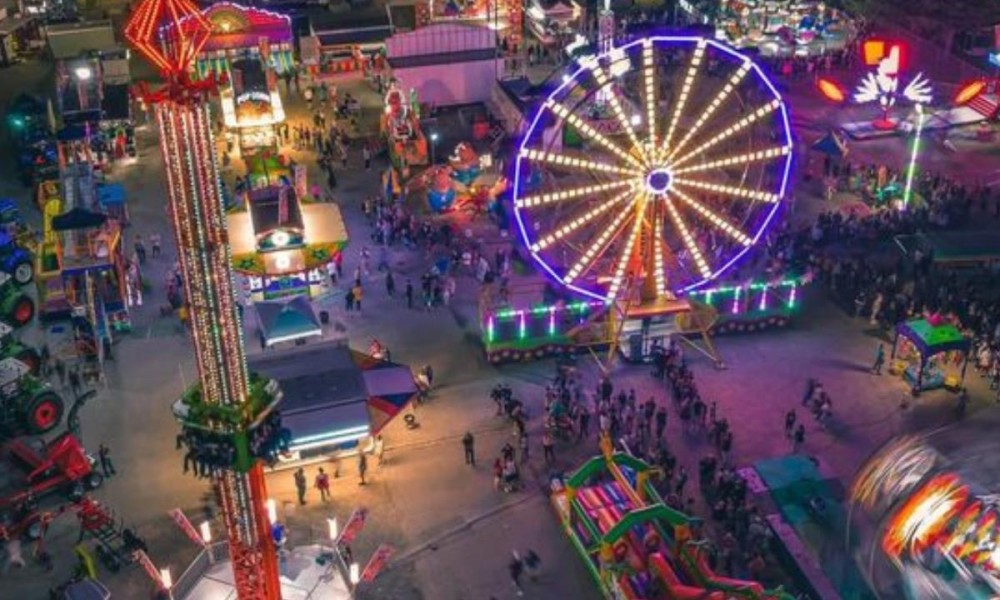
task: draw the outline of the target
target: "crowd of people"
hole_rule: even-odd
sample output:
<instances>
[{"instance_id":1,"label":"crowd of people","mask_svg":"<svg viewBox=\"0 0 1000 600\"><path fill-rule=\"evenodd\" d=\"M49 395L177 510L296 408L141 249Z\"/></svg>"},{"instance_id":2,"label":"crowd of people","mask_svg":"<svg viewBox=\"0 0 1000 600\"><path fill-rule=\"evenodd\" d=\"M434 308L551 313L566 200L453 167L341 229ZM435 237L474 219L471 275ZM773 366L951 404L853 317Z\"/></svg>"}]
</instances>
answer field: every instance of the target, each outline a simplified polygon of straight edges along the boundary
<instances>
[{"instance_id":1,"label":"crowd of people","mask_svg":"<svg viewBox=\"0 0 1000 600\"><path fill-rule=\"evenodd\" d=\"M236 458L236 450L232 435L211 432L191 427L184 427L176 439L176 450L186 449L183 460L183 474L191 472L198 478L209 478L221 471L232 467ZM277 463L280 454L288 452L291 439L291 431L282 426L280 414L272 411L263 422L249 431L248 435L249 447L251 455L262 459L271 466Z\"/></svg>"}]
</instances>

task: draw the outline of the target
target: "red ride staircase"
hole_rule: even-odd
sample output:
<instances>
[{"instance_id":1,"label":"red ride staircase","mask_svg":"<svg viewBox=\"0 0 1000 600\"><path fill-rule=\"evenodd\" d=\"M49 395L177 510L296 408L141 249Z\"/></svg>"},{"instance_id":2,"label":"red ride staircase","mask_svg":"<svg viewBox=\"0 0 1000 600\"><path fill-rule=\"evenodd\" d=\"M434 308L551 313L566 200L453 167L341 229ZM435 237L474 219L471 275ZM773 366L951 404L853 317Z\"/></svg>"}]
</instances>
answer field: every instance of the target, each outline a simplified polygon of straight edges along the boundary
<instances>
[{"instance_id":1,"label":"red ride staircase","mask_svg":"<svg viewBox=\"0 0 1000 600\"><path fill-rule=\"evenodd\" d=\"M987 120L991 120L997 117L997 113L1000 112L1000 96L993 94L980 94L966 104L967 107L982 115Z\"/></svg>"}]
</instances>

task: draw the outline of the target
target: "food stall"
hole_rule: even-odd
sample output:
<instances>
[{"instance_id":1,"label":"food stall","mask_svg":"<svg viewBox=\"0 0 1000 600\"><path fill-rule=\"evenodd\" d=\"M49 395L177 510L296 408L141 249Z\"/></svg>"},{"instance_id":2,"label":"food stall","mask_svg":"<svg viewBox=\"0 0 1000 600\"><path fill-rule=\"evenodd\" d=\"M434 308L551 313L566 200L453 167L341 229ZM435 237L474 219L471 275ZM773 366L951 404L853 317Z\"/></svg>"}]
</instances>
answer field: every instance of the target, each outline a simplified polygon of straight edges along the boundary
<instances>
[{"instance_id":1,"label":"food stall","mask_svg":"<svg viewBox=\"0 0 1000 600\"><path fill-rule=\"evenodd\" d=\"M313 297L327 289L328 281L327 268L347 243L348 236L339 207L335 203L305 202L293 185L271 185L246 192L247 200L243 210L231 212L227 216L232 247L233 265L243 284L244 304L303 295Z\"/></svg>"}]
</instances>

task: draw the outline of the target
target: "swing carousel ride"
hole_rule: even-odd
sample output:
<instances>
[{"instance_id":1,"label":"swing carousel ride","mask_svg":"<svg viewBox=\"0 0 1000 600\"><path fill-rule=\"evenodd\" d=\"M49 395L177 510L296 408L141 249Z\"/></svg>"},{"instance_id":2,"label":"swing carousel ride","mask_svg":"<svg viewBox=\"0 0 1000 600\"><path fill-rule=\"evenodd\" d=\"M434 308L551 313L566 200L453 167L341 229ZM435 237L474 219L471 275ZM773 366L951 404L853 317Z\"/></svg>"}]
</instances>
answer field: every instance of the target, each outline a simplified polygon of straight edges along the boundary
<instances>
[{"instance_id":1,"label":"swing carousel ride","mask_svg":"<svg viewBox=\"0 0 1000 600\"><path fill-rule=\"evenodd\" d=\"M587 299L582 303L549 307L547 333L556 336L557 321L565 321L561 337L578 346L585 331L586 345L609 348L608 360L620 344L628 342L633 359L645 357L655 345L671 334L701 334L705 347L695 346L720 363L706 335L716 318L715 309L690 297L736 268L760 240L780 210L785 197L792 157L792 141L786 104L765 73L749 57L717 41L696 37L655 36L637 40L583 61L543 103L528 128L518 154L513 193L514 214L523 241L535 264L563 287ZM613 114L616 127L609 129L593 116ZM524 338L530 328L522 310L517 327ZM487 323L487 339L495 335L496 319Z\"/></svg>"}]
</instances>

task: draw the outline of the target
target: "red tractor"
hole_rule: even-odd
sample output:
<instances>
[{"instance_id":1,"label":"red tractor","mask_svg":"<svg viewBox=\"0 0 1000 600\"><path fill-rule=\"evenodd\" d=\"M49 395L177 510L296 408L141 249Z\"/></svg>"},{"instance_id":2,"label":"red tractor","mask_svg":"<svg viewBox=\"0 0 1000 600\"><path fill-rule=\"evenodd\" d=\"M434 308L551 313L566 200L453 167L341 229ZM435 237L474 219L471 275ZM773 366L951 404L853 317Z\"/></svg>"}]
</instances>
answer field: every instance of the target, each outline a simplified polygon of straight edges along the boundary
<instances>
[{"instance_id":1,"label":"red tractor","mask_svg":"<svg viewBox=\"0 0 1000 600\"><path fill-rule=\"evenodd\" d=\"M33 446L22 438L12 440L3 446L3 459L16 467L23 476L8 478L7 485L0 487L0 513L11 511L16 512L34 509L40 497L53 493L62 493L73 499L80 499L86 491L98 488L103 482L103 476L94 469L95 461L87 454L77 438L72 434L67 432L40 446Z\"/></svg>"}]
</instances>

